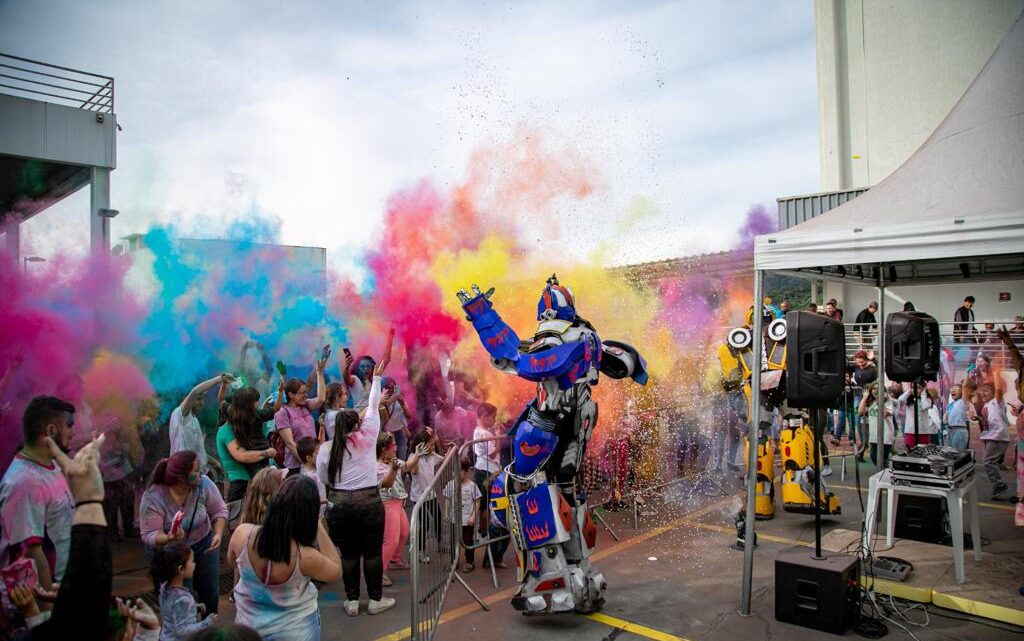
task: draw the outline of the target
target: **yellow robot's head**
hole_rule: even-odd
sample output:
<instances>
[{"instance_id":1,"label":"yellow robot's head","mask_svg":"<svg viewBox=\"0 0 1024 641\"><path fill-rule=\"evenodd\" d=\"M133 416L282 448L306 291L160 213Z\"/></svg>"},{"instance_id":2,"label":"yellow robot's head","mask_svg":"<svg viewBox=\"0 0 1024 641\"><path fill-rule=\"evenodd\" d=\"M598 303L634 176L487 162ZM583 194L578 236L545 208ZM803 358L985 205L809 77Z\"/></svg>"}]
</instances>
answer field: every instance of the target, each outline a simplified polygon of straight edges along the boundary
<instances>
[{"instance_id":1,"label":"yellow robot's head","mask_svg":"<svg viewBox=\"0 0 1024 641\"><path fill-rule=\"evenodd\" d=\"M770 322L776 318L775 311L767 304L762 305L762 314L764 322L764 326L767 326ZM745 317L745 325L752 328L754 320L754 306L750 306Z\"/></svg>"}]
</instances>

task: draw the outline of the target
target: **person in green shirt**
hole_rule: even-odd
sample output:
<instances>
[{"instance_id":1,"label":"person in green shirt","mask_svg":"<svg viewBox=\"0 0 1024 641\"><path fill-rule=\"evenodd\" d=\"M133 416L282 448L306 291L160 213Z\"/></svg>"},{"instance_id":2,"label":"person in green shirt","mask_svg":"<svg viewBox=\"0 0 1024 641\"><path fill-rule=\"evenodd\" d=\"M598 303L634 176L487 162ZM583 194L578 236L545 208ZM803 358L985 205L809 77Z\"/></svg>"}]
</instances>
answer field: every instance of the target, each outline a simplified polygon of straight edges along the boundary
<instances>
[{"instance_id":1,"label":"person in green shirt","mask_svg":"<svg viewBox=\"0 0 1024 641\"><path fill-rule=\"evenodd\" d=\"M229 482L227 502L241 500L244 496L250 480L255 473L267 466L277 453L269 444L267 422L272 420L276 408L268 406L259 407L259 392L250 386L236 391L233 395L227 413L227 420L218 430L216 440L217 450Z\"/></svg>"}]
</instances>

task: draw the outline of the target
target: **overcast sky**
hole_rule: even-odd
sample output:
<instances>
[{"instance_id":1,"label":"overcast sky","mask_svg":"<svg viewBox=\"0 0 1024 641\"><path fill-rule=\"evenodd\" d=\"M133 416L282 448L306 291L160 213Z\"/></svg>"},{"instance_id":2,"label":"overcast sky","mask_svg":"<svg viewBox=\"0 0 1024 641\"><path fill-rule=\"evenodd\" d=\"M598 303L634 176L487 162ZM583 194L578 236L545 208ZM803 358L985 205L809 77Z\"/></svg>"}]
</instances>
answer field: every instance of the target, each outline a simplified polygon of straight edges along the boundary
<instances>
[{"instance_id":1,"label":"overcast sky","mask_svg":"<svg viewBox=\"0 0 1024 641\"><path fill-rule=\"evenodd\" d=\"M212 220L257 211L283 220L283 242L345 248L370 244L390 192L428 176L442 186L462 179L472 149L505 141L519 128L534 129L559 145L574 145L598 172L604 188L584 206L596 230L577 239L581 252L603 240L639 195L651 202L656 213L636 225L614 262L632 262L724 249L752 203L773 204L778 196L819 191L813 2L461 2L430 0L415 2L178 1L174 2L0 0L0 51L114 76L119 123L118 167L113 175L114 237L144 230L151 222L173 220L209 234ZM82 244L87 237L87 192L81 192L25 226L28 251L53 251L52 243ZM54 221L77 220L72 231Z\"/></svg>"}]
</instances>

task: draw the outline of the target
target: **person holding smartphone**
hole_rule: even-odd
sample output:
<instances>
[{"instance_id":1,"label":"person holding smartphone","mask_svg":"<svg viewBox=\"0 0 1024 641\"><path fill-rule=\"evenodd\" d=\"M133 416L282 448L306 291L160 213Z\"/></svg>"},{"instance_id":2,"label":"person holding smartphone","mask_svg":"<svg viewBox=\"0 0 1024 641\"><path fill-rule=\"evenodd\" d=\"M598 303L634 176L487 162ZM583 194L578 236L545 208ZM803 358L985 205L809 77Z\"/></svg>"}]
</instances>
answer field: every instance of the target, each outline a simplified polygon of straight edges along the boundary
<instances>
[{"instance_id":1,"label":"person holding smartphone","mask_svg":"<svg viewBox=\"0 0 1024 641\"><path fill-rule=\"evenodd\" d=\"M317 384L317 396L313 399L308 398L308 388L305 382L297 378L290 378L283 387L284 403L274 418L276 430L286 447L284 463L289 476L298 474L302 466L302 461L297 450L297 441L304 437L317 437L317 431L313 411L322 407L326 398L326 387L324 379L324 369L327 361L321 358L315 365Z\"/></svg>"}]
</instances>

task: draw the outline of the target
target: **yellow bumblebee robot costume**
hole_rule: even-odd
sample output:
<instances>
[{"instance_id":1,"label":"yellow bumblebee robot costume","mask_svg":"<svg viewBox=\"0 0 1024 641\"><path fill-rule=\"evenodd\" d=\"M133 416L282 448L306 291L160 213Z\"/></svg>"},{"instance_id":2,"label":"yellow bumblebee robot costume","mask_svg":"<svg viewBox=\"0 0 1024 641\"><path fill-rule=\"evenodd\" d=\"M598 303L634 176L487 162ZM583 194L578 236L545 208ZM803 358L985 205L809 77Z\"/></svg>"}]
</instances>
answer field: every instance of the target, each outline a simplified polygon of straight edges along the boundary
<instances>
[{"instance_id":1,"label":"yellow bumblebee robot costume","mask_svg":"<svg viewBox=\"0 0 1024 641\"><path fill-rule=\"evenodd\" d=\"M761 520L772 519L775 513L774 468L775 451L771 442L771 417L777 409L783 418L778 445L782 459L781 493L785 512L814 514L814 470L812 465L814 432L804 419L804 415L786 406L785 377L786 363L786 319L777 317L771 307L765 304L762 308L764 333L762 355L755 361L752 331L754 308L750 307L743 326L730 330L717 352L722 372L723 389L747 427L744 437L745 451L749 454L751 426L751 374L755 366L761 367L761 408L757 430L757 450L755 517ZM838 497L828 491L822 480L820 498L823 514L839 514L841 509Z\"/></svg>"}]
</instances>

